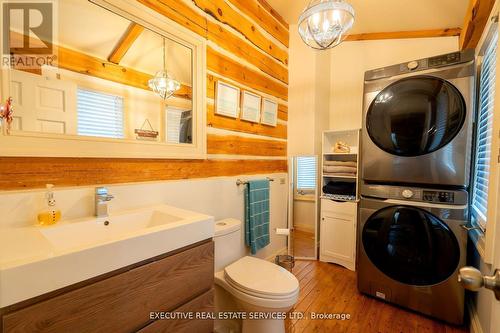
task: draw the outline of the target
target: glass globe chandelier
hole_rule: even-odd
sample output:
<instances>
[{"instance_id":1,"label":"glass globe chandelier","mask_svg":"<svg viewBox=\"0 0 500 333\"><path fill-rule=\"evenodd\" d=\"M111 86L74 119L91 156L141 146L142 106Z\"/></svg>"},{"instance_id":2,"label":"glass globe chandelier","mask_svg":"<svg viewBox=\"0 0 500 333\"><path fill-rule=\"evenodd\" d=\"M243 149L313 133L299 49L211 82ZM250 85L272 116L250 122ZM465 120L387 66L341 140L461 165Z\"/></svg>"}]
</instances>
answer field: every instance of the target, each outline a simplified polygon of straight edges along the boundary
<instances>
[{"instance_id":1,"label":"glass globe chandelier","mask_svg":"<svg viewBox=\"0 0 500 333\"><path fill-rule=\"evenodd\" d=\"M157 94L164 100L169 98L177 91L181 88L181 84L176 80L167 72L166 67L166 57L165 40L163 37L163 70L157 72L153 79L148 80L148 86Z\"/></svg>"},{"instance_id":2,"label":"glass globe chandelier","mask_svg":"<svg viewBox=\"0 0 500 333\"><path fill-rule=\"evenodd\" d=\"M311 0L307 8L302 13L299 18L299 23L298 27L301 38L307 45L313 48L322 50L332 48L340 44L346 36L346 33L353 27L355 16L354 8L344 0Z\"/></svg>"}]
</instances>

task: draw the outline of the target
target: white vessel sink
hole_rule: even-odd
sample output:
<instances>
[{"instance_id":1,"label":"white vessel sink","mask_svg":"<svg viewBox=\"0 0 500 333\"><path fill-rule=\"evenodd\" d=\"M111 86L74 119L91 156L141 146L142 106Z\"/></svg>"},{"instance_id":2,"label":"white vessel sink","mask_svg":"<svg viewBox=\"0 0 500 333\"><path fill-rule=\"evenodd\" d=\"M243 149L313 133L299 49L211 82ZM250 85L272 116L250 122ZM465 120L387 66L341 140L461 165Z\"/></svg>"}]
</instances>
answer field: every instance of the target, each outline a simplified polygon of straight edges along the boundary
<instances>
[{"instance_id":1,"label":"white vessel sink","mask_svg":"<svg viewBox=\"0 0 500 333\"><path fill-rule=\"evenodd\" d=\"M87 218L60 222L56 225L44 227L38 226L19 228L0 228L0 308L115 270L213 237L214 233L214 221L213 217L165 205L152 207L113 214L104 218Z\"/></svg>"}]
</instances>

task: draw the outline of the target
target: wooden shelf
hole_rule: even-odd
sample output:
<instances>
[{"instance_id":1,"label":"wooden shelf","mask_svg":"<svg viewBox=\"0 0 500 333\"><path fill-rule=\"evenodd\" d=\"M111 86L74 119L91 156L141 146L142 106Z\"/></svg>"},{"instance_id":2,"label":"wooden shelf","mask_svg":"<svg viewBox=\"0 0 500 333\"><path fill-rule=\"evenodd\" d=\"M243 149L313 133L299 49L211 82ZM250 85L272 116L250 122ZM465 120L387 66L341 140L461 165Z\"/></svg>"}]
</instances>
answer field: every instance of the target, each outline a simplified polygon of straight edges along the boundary
<instances>
[{"instance_id":1,"label":"wooden shelf","mask_svg":"<svg viewBox=\"0 0 500 333\"><path fill-rule=\"evenodd\" d=\"M334 178L342 178L353 179L357 179L357 176L348 176L336 175L325 173L323 173L323 177Z\"/></svg>"},{"instance_id":2,"label":"wooden shelf","mask_svg":"<svg viewBox=\"0 0 500 333\"><path fill-rule=\"evenodd\" d=\"M358 153L323 153L323 155L328 156L351 156L358 155Z\"/></svg>"}]
</instances>

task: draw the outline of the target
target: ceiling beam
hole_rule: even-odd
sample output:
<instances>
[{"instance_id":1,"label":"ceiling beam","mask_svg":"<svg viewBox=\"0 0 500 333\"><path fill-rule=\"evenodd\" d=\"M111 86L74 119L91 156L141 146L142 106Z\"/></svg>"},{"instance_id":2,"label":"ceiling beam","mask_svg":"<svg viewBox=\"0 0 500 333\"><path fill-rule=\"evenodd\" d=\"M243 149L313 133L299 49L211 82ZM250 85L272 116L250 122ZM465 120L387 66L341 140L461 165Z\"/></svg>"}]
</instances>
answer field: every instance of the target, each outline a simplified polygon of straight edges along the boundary
<instances>
[{"instance_id":1,"label":"ceiling beam","mask_svg":"<svg viewBox=\"0 0 500 333\"><path fill-rule=\"evenodd\" d=\"M460 36L460 50L475 48L477 45L487 24L490 14L496 0L470 0L468 9L465 18L461 35Z\"/></svg>"},{"instance_id":2,"label":"ceiling beam","mask_svg":"<svg viewBox=\"0 0 500 333\"><path fill-rule=\"evenodd\" d=\"M356 41L373 40L396 39L421 38L440 37L459 36L461 32L461 28L449 28L445 29L424 30L412 31L383 32L370 33L352 34L347 36L345 41Z\"/></svg>"},{"instance_id":3,"label":"ceiling beam","mask_svg":"<svg viewBox=\"0 0 500 333\"><path fill-rule=\"evenodd\" d=\"M131 23L119 41L116 45L107 60L112 63L119 64L122 59L135 41L140 35L144 31L143 27L135 23Z\"/></svg>"}]
</instances>

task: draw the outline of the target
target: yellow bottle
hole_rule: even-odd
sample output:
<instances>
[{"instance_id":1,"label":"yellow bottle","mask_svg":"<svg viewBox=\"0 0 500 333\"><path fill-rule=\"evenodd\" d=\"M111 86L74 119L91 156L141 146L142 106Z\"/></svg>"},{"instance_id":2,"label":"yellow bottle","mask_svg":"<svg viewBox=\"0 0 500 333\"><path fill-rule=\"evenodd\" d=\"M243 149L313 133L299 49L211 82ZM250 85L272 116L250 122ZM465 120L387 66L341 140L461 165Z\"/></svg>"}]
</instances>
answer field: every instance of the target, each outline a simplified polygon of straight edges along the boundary
<instances>
[{"instance_id":1,"label":"yellow bottle","mask_svg":"<svg viewBox=\"0 0 500 333\"><path fill-rule=\"evenodd\" d=\"M59 209L57 209L53 191L52 190L54 186L53 184L46 184L47 190L45 197L47 205L46 209L38 214L38 224L43 226L52 225L58 222L61 218L61 213Z\"/></svg>"}]
</instances>

